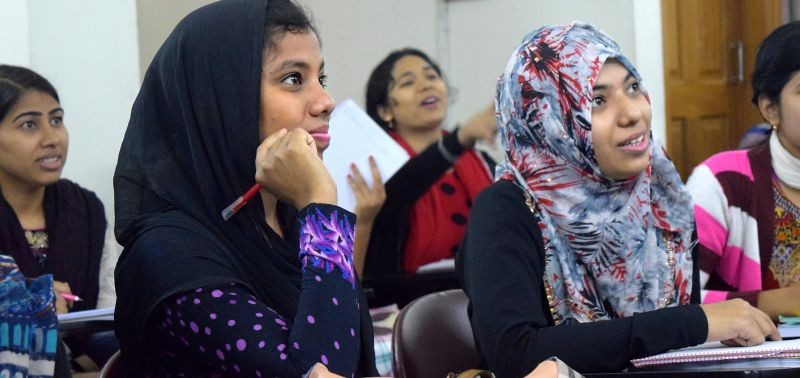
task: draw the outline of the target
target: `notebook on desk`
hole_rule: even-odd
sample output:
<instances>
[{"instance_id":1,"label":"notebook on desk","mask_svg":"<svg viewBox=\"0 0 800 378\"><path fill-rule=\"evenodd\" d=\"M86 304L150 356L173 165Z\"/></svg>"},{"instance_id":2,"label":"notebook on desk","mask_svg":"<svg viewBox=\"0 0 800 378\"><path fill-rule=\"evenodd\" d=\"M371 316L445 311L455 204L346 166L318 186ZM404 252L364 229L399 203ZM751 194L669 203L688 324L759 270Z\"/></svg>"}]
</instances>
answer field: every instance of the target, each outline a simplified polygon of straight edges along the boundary
<instances>
[{"instance_id":1,"label":"notebook on desk","mask_svg":"<svg viewBox=\"0 0 800 378\"><path fill-rule=\"evenodd\" d=\"M778 329L782 338L796 338L800 337L800 317L792 316L780 315Z\"/></svg>"},{"instance_id":2,"label":"notebook on desk","mask_svg":"<svg viewBox=\"0 0 800 378\"><path fill-rule=\"evenodd\" d=\"M80 323L92 321L114 321L114 307L111 308L106 308L89 310L72 312L57 315L59 324L64 325L75 323Z\"/></svg>"},{"instance_id":3,"label":"notebook on desk","mask_svg":"<svg viewBox=\"0 0 800 378\"><path fill-rule=\"evenodd\" d=\"M782 324L777 327L782 338L786 339L791 338L800 338L800 324Z\"/></svg>"},{"instance_id":4,"label":"notebook on desk","mask_svg":"<svg viewBox=\"0 0 800 378\"><path fill-rule=\"evenodd\" d=\"M729 361L745 359L771 359L800 358L800 339L792 340L768 341L760 345L751 347L728 347L718 342L711 342L692 347L677 350L648 357L630 360L636 368L651 366L684 363L689 363L713 361Z\"/></svg>"}]
</instances>

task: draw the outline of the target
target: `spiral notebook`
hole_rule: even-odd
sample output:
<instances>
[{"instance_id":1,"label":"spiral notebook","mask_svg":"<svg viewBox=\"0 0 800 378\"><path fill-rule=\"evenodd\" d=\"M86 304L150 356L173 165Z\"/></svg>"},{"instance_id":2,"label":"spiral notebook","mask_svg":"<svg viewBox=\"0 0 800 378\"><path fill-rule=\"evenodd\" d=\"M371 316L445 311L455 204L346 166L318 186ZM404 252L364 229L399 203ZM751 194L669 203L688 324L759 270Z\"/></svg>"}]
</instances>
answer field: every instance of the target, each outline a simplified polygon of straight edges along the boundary
<instances>
[{"instance_id":1,"label":"spiral notebook","mask_svg":"<svg viewBox=\"0 0 800 378\"><path fill-rule=\"evenodd\" d=\"M630 360L636 368L651 366L671 364L716 361L728 361L744 359L769 359L800 358L800 339L792 340L768 341L760 345L751 347L728 347L718 342L711 342L692 347L677 350L644 358Z\"/></svg>"}]
</instances>

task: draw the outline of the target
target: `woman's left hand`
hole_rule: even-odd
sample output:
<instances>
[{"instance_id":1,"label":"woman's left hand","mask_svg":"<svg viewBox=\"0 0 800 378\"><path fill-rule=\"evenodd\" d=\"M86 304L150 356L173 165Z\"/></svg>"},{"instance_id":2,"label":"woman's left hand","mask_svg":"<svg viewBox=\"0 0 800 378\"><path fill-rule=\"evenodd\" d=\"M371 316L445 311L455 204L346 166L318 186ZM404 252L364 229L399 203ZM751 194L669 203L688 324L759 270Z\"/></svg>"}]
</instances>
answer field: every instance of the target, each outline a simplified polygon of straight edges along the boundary
<instances>
[{"instance_id":1,"label":"woman's left hand","mask_svg":"<svg viewBox=\"0 0 800 378\"><path fill-rule=\"evenodd\" d=\"M558 364L554 361L543 361L530 373L524 377L527 378L558 378Z\"/></svg>"},{"instance_id":2,"label":"woman's left hand","mask_svg":"<svg viewBox=\"0 0 800 378\"><path fill-rule=\"evenodd\" d=\"M341 376L336 374L329 371L326 366L320 363L316 363L308 374L308 378L344 378Z\"/></svg>"},{"instance_id":3,"label":"woman's left hand","mask_svg":"<svg viewBox=\"0 0 800 378\"><path fill-rule=\"evenodd\" d=\"M465 148L472 148L477 140L483 140L489 143L493 143L497 133L494 102L474 115L468 120L464 126L459 129L458 135L458 139L461 145Z\"/></svg>"},{"instance_id":4,"label":"woman's left hand","mask_svg":"<svg viewBox=\"0 0 800 378\"><path fill-rule=\"evenodd\" d=\"M355 213L359 224L371 224L376 217L386 198L386 194L383 182L378 168L374 158L370 155L369 160L373 184L371 189L355 165L351 165L351 173L348 177L348 182L355 195L356 199Z\"/></svg>"}]
</instances>

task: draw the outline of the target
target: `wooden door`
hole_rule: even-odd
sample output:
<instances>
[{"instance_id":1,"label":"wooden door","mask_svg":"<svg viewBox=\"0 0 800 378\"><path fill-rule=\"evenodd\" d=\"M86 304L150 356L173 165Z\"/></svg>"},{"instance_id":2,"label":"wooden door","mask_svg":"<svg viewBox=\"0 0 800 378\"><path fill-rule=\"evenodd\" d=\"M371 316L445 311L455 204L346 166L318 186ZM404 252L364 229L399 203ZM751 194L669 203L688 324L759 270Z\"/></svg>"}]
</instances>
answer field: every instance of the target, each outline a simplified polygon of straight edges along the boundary
<instances>
[{"instance_id":1,"label":"wooden door","mask_svg":"<svg viewBox=\"0 0 800 378\"><path fill-rule=\"evenodd\" d=\"M780 0L662 0L662 14L668 151L682 177L686 179L693 168L714 153L735 148L742 133L755 123L760 122L760 116L756 108L748 102L751 93L749 82L757 44L775 27L780 24Z\"/></svg>"}]
</instances>

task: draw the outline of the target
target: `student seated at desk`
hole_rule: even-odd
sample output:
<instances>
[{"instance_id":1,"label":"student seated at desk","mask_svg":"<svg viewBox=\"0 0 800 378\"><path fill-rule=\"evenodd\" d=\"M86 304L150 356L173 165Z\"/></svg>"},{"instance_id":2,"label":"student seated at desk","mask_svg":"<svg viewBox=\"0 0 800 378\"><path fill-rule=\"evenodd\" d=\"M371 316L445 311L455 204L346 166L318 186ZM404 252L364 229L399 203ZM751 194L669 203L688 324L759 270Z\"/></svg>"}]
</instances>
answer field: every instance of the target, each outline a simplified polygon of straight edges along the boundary
<instances>
[{"instance_id":1,"label":"student seated at desk","mask_svg":"<svg viewBox=\"0 0 800 378\"><path fill-rule=\"evenodd\" d=\"M187 15L172 32L151 63L133 108L114 176L118 240L126 247L116 270L117 302L115 324L125 369L135 376L153 375L298 377L308 373L331 372L346 377L375 375L372 328L365 299L352 266L354 215L337 206L336 186L320 159L329 142L328 122L335 103L325 90L326 75L317 32L301 9L290 0L230 1L212 3ZM226 222L219 213L252 186L255 180L262 187L258 195Z\"/></svg>"},{"instance_id":2,"label":"student seated at desk","mask_svg":"<svg viewBox=\"0 0 800 378\"><path fill-rule=\"evenodd\" d=\"M800 21L795 21L777 28L762 42L757 52L755 69L752 76L753 102L759 109L764 118L772 127L772 132L767 134L768 141L747 150L728 151L714 155L695 168L687 184L693 198L699 245L699 256L704 304L732 298L743 298L775 319L781 314L800 316Z\"/></svg>"},{"instance_id":3,"label":"student seated at desk","mask_svg":"<svg viewBox=\"0 0 800 378\"><path fill-rule=\"evenodd\" d=\"M68 155L69 141L64 115L56 90L44 77L24 67L0 65L0 195L0 249L15 259L23 275L31 278L52 273L54 288L60 293L56 297L56 311L61 313L113 306L114 292L112 277L119 249L107 225L103 205L94 193L60 176ZM102 365L118 348L111 333L99 338L95 336L77 337L67 340L75 358L86 352L92 361L80 358L86 368ZM61 294L76 294L82 301L67 301Z\"/></svg>"},{"instance_id":4,"label":"student seated at desk","mask_svg":"<svg viewBox=\"0 0 800 378\"><path fill-rule=\"evenodd\" d=\"M456 266L470 301L470 317L478 349L490 369L502 377L523 377L544 359L554 355L581 373L622 371L631 359L716 340L745 345L761 344L768 335L778 340L777 328L763 312L738 299L704 306L689 303L700 294L693 285L692 235L694 230L689 195L660 144L652 138L650 101L638 73L611 38L589 24L545 26L526 36L511 58L499 82L496 103L500 133L507 155L498 181L477 197Z\"/></svg>"},{"instance_id":5,"label":"student seated at desk","mask_svg":"<svg viewBox=\"0 0 800 378\"><path fill-rule=\"evenodd\" d=\"M454 257L466 226L472 202L479 192L490 184L494 163L489 157L473 148L477 140L493 141L496 133L493 108L488 108L478 113L463 126L450 133L443 130L449 102L449 91L439 66L423 52L410 47L392 52L378 64L371 74L367 84L366 109L371 118L408 152L411 158L385 185L385 202L381 208L379 201L372 201L375 206L358 211L359 232L370 230L368 249L358 248L354 257L357 269L366 277L376 277L402 273L415 273L420 266ZM359 173L354 171L354 188L359 202L364 201L369 189L359 178ZM377 184L371 191L383 192L384 188Z\"/></svg>"}]
</instances>

